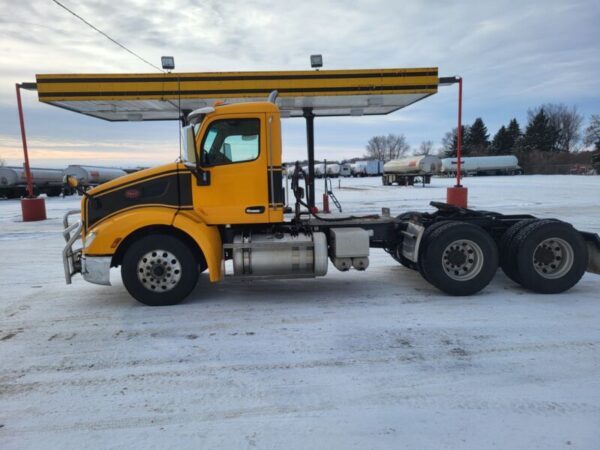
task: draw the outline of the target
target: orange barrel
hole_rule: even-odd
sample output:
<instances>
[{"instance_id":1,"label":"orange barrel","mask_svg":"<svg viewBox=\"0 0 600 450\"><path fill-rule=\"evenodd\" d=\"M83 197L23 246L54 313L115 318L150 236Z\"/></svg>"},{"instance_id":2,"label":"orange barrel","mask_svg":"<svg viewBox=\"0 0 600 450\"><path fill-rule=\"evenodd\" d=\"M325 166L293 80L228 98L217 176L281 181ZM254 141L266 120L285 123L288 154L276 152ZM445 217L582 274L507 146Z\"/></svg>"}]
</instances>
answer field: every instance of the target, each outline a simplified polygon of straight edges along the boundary
<instances>
[{"instance_id":1,"label":"orange barrel","mask_svg":"<svg viewBox=\"0 0 600 450\"><path fill-rule=\"evenodd\" d=\"M21 198L22 217L24 222L33 221L46 220L45 198L36 197L38 198Z\"/></svg>"},{"instance_id":2,"label":"orange barrel","mask_svg":"<svg viewBox=\"0 0 600 450\"><path fill-rule=\"evenodd\" d=\"M456 186L447 188L447 202L448 204L463 208L467 208L468 189L464 187L460 186Z\"/></svg>"}]
</instances>

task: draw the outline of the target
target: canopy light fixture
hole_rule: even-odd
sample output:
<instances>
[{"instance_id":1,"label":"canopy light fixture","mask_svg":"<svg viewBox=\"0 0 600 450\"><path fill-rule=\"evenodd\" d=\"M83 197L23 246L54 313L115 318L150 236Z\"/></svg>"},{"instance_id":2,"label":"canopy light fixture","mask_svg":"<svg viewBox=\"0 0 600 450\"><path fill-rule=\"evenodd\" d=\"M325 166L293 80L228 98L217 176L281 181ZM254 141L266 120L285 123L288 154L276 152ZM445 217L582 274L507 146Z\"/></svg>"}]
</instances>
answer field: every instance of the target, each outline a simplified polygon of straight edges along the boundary
<instances>
[{"instance_id":1,"label":"canopy light fixture","mask_svg":"<svg viewBox=\"0 0 600 450\"><path fill-rule=\"evenodd\" d=\"M317 69L322 67L323 65L323 58L321 54L316 54L310 56L311 67Z\"/></svg>"},{"instance_id":2,"label":"canopy light fixture","mask_svg":"<svg viewBox=\"0 0 600 450\"><path fill-rule=\"evenodd\" d=\"M161 59L162 68L165 70L174 70L175 66L174 57L172 56L162 56Z\"/></svg>"}]
</instances>

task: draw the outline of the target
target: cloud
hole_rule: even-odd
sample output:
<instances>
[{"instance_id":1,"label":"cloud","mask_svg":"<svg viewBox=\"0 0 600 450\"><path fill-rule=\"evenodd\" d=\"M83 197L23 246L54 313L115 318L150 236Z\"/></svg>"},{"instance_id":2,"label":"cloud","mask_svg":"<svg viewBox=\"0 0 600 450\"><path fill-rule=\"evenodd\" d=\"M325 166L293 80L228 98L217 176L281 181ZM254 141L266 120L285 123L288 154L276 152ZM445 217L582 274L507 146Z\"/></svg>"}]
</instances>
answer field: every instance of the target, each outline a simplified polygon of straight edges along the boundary
<instances>
[{"instance_id":1,"label":"cloud","mask_svg":"<svg viewBox=\"0 0 600 450\"><path fill-rule=\"evenodd\" d=\"M112 140L99 141L79 140L64 140L43 136L28 139L28 153L33 165L45 164L54 167L64 167L69 164L98 164L103 165L107 164L128 167L140 165L156 165L174 161L179 155L179 148L169 141L157 142L150 143L137 140L132 141ZM23 161L23 152L21 140L12 136L0 135L0 156L7 165L21 165Z\"/></svg>"},{"instance_id":2,"label":"cloud","mask_svg":"<svg viewBox=\"0 0 600 450\"><path fill-rule=\"evenodd\" d=\"M501 0L494 2L470 0L459 2L425 1L421 2L375 1L360 0L352 2L307 0L302 2L223 0L153 2L144 0L90 0L83 2L64 0L65 4L119 41L155 64L159 63L161 55L174 54L178 71L287 70L308 68L308 56L312 53L323 53L326 68L358 68L439 66L441 75L462 75L465 80L465 122L482 115L492 133L514 115L524 120L527 108L550 101L577 104L585 115L600 111L600 26L600 9L597 0L563 1L558 0L521 2ZM152 72L152 68L116 46L50 1L0 1L0 107L14 110L14 82L33 80L36 73L89 73ZM446 131L455 126L456 90L452 87L441 89L439 94L389 116L341 121L318 120L317 139L327 147L361 152L370 135L403 132L414 147L427 138L438 142ZM155 139L174 144L167 137L147 132L148 128L132 126L119 130L124 139L153 147ZM44 105L32 101L27 103L28 118L33 110L40 111L35 119L50 123L68 117ZM304 134L301 120L284 128L291 133L285 140L299 152L303 145ZM56 125L47 138L67 141L80 132ZM86 122L72 118L89 130L95 126L109 137L109 127L99 122ZM18 129L0 124L0 131L17 137Z\"/></svg>"}]
</instances>

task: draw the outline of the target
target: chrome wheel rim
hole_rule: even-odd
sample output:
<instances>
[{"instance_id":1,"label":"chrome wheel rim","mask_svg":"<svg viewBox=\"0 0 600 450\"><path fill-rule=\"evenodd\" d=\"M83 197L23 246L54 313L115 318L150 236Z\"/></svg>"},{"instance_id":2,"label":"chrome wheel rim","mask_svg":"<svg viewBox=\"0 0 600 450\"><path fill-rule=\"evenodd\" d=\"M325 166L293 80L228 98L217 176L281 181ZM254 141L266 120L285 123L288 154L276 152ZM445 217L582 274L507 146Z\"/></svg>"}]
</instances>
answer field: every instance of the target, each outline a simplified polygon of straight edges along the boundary
<instances>
[{"instance_id":1,"label":"chrome wheel rim","mask_svg":"<svg viewBox=\"0 0 600 450\"><path fill-rule=\"evenodd\" d=\"M137 267L137 273L139 281L144 287L150 291L159 292L167 292L174 288L180 281L182 272L180 263L176 256L167 250L157 249L143 255L138 262Z\"/></svg>"},{"instance_id":2,"label":"chrome wheel rim","mask_svg":"<svg viewBox=\"0 0 600 450\"><path fill-rule=\"evenodd\" d=\"M533 254L533 264L534 268L539 275L546 279L557 279L562 277L570 271L574 262L574 252L572 246L567 242L560 238L549 238L539 243Z\"/></svg>"},{"instance_id":3,"label":"chrome wheel rim","mask_svg":"<svg viewBox=\"0 0 600 450\"><path fill-rule=\"evenodd\" d=\"M442 254L442 265L446 275L452 279L458 281L467 281L472 279L478 275L482 269L484 261L484 256L481 247L476 243L470 240L464 239L460 239L449 244L444 250Z\"/></svg>"}]
</instances>

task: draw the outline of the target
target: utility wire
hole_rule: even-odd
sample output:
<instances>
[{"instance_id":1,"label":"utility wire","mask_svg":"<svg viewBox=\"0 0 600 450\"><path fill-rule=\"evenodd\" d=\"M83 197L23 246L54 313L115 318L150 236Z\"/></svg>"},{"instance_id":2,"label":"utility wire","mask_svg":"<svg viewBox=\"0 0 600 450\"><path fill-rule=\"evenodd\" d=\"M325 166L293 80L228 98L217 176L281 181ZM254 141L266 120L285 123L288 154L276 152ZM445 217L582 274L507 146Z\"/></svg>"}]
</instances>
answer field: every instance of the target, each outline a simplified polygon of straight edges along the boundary
<instances>
[{"instance_id":1,"label":"utility wire","mask_svg":"<svg viewBox=\"0 0 600 450\"><path fill-rule=\"evenodd\" d=\"M77 18L96 31L104 36L112 42L139 59L147 64L160 71L160 72L164 72L163 70L145 59L123 45L93 25L85 19L73 11L68 8L57 0L51 0L56 4Z\"/></svg>"}]
</instances>

